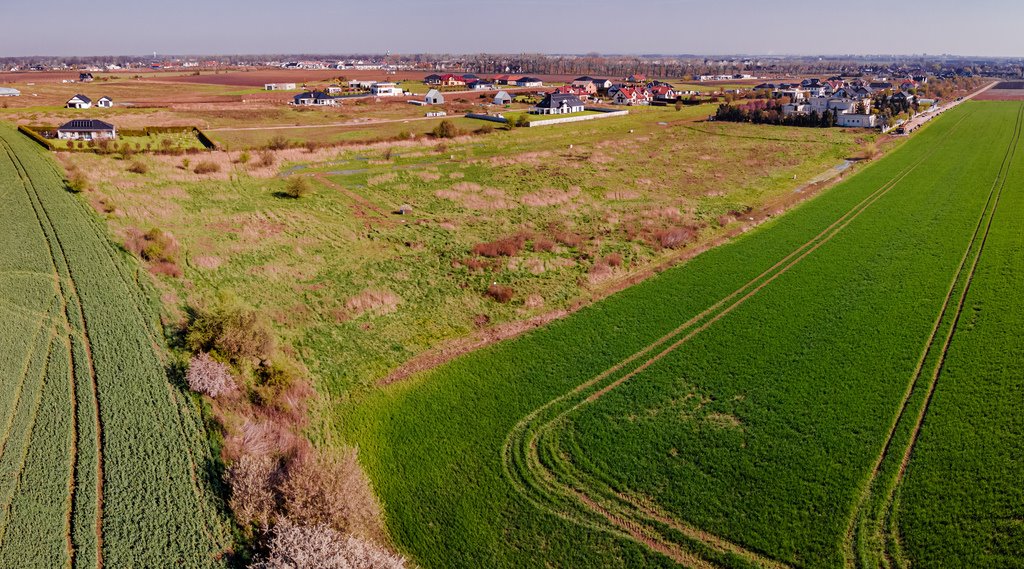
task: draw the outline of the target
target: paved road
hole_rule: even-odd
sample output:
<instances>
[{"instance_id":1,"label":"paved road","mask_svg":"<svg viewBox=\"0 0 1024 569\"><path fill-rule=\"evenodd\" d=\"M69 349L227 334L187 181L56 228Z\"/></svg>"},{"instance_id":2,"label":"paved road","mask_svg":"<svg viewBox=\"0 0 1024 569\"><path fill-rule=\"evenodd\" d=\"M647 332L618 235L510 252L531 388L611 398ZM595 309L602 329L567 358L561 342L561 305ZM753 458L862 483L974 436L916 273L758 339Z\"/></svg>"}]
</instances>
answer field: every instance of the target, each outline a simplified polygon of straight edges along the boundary
<instances>
[{"instance_id":1,"label":"paved road","mask_svg":"<svg viewBox=\"0 0 1024 569\"><path fill-rule=\"evenodd\" d=\"M963 97L959 100L955 100L938 106L935 111L916 116L902 125L901 126L908 134L916 130L929 121L949 110L954 108L961 103L974 97L986 91L998 83L993 82L970 94Z\"/></svg>"}]
</instances>

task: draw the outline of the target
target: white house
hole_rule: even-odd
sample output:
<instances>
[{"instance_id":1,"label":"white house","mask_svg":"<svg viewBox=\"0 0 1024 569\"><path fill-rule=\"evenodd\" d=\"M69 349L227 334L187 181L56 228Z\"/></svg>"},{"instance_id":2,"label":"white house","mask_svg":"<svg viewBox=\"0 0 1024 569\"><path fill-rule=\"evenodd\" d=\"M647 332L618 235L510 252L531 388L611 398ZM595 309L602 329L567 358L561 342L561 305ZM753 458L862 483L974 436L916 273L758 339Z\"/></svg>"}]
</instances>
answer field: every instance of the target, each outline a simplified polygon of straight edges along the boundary
<instances>
[{"instance_id":1,"label":"white house","mask_svg":"<svg viewBox=\"0 0 1024 569\"><path fill-rule=\"evenodd\" d=\"M549 93L545 97L539 104L529 110L529 114L566 114L580 112L584 111L585 107L583 102L575 95L571 94L555 93Z\"/></svg>"},{"instance_id":2,"label":"white house","mask_svg":"<svg viewBox=\"0 0 1024 569\"><path fill-rule=\"evenodd\" d=\"M850 113L846 114L840 114L837 116L836 125L841 127L872 128L878 126L876 115L866 114L859 114Z\"/></svg>"},{"instance_id":3,"label":"white house","mask_svg":"<svg viewBox=\"0 0 1024 569\"><path fill-rule=\"evenodd\" d=\"M425 103L432 105L440 105L445 103L445 99L443 95L438 90L434 89L430 89L427 93L425 97Z\"/></svg>"},{"instance_id":4,"label":"white house","mask_svg":"<svg viewBox=\"0 0 1024 569\"><path fill-rule=\"evenodd\" d=\"M56 130L59 139L70 140L88 140L111 139L116 138L116 129L113 125L100 120L90 119L78 119L67 122Z\"/></svg>"},{"instance_id":5,"label":"white house","mask_svg":"<svg viewBox=\"0 0 1024 569\"><path fill-rule=\"evenodd\" d=\"M326 90L328 94L333 95L339 95L344 91L340 85L329 85Z\"/></svg>"},{"instance_id":6,"label":"white house","mask_svg":"<svg viewBox=\"0 0 1024 569\"><path fill-rule=\"evenodd\" d=\"M645 89L627 87L623 87L615 91L612 100L613 104L620 105L646 105L650 104L652 98L650 92Z\"/></svg>"},{"instance_id":7,"label":"white house","mask_svg":"<svg viewBox=\"0 0 1024 569\"><path fill-rule=\"evenodd\" d=\"M111 108L114 104L112 100L108 97L104 96L99 99L96 103L97 107L104 108Z\"/></svg>"},{"instance_id":8,"label":"white house","mask_svg":"<svg viewBox=\"0 0 1024 569\"><path fill-rule=\"evenodd\" d=\"M496 105L507 105L512 103L512 97L505 91L500 91L494 96L493 103Z\"/></svg>"},{"instance_id":9,"label":"white house","mask_svg":"<svg viewBox=\"0 0 1024 569\"><path fill-rule=\"evenodd\" d=\"M92 107L92 100L86 96L81 94L76 94L75 96L68 100L66 104L66 108L87 109Z\"/></svg>"},{"instance_id":10,"label":"white house","mask_svg":"<svg viewBox=\"0 0 1024 569\"><path fill-rule=\"evenodd\" d=\"M291 90L296 90L296 83L269 83L264 85L264 89L268 91Z\"/></svg>"},{"instance_id":11,"label":"white house","mask_svg":"<svg viewBox=\"0 0 1024 569\"><path fill-rule=\"evenodd\" d=\"M533 77L523 77L516 80L516 85L520 87L539 87L543 86L543 82L541 79Z\"/></svg>"},{"instance_id":12,"label":"white house","mask_svg":"<svg viewBox=\"0 0 1024 569\"><path fill-rule=\"evenodd\" d=\"M378 82L380 83L375 83L369 88L372 95L380 97L401 96L405 93L403 91L396 83L388 82Z\"/></svg>"}]
</instances>

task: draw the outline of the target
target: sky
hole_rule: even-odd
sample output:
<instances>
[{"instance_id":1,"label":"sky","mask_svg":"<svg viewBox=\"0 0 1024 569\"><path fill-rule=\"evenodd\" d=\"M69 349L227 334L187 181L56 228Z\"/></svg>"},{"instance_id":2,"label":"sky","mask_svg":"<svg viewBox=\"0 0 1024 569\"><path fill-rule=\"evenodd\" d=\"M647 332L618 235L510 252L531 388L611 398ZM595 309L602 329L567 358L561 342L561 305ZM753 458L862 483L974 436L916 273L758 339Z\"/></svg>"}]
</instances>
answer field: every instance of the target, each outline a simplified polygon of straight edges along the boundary
<instances>
[{"instance_id":1,"label":"sky","mask_svg":"<svg viewBox=\"0 0 1024 569\"><path fill-rule=\"evenodd\" d=\"M280 0L180 0L156 3L145 0L106 0L102 2L0 0L0 56L55 55L228 54L300 53L584 53L631 54L946 54L992 56L1024 56L1024 36L1019 27L1024 18L1024 0L935 0L906 3L773 2L762 0L555 0L329 0L315 3Z\"/></svg>"}]
</instances>

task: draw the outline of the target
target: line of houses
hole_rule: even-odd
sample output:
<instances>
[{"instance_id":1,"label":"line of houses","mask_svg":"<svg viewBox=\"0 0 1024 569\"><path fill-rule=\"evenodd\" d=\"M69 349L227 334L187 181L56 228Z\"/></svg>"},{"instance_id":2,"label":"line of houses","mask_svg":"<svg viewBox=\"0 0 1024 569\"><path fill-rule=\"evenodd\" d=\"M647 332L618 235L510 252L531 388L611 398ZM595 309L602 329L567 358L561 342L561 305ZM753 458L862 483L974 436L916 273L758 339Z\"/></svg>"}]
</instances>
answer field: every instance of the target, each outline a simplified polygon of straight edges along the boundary
<instances>
[{"instance_id":1,"label":"line of houses","mask_svg":"<svg viewBox=\"0 0 1024 569\"><path fill-rule=\"evenodd\" d=\"M93 103L92 99L82 94L76 94L67 101L64 108L75 109L88 109L92 107ZM99 99L95 102L95 106L102 108L111 108L115 104L111 98L104 96Z\"/></svg>"}]
</instances>

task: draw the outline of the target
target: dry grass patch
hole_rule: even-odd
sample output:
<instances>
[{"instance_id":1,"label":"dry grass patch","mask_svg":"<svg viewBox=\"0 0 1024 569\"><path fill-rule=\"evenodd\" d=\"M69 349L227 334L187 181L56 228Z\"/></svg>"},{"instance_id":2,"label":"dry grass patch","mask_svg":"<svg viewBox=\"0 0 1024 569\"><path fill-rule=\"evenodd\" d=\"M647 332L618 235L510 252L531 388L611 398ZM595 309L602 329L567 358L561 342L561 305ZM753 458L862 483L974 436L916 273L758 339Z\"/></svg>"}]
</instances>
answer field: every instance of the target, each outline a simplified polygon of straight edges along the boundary
<instances>
[{"instance_id":1,"label":"dry grass patch","mask_svg":"<svg viewBox=\"0 0 1024 569\"><path fill-rule=\"evenodd\" d=\"M353 317L357 318L365 314L370 314L378 316L395 312L402 300L399 296L389 290L367 289L348 299L345 303L345 308Z\"/></svg>"}]
</instances>

